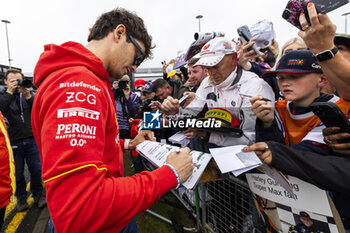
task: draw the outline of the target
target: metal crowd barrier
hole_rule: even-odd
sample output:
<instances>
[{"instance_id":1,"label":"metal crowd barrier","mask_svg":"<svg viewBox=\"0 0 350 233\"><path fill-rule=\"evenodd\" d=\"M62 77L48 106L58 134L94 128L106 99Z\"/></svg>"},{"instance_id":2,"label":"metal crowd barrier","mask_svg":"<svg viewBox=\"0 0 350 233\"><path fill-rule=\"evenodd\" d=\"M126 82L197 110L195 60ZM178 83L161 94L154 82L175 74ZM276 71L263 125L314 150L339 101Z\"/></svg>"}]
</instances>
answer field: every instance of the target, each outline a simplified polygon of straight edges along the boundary
<instances>
[{"instance_id":1,"label":"metal crowd barrier","mask_svg":"<svg viewBox=\"0 0 350 233\"><path fill-rule=\"evenodd\" d=\"M233 176L228 176L230 177L217 181L203 182L198 184L196 188L192 191L190 191L190 196L186 193L182 193L178 190L172 190L172 192L193 216L196 221L196 227L183 227L184 232L196 232L219 233L260 233L260 231L254 227L254 219L258 214L254 202L253 197L247 183ZM146 211L149 213L170 224L174 224L172 221L151 211Z\"/></svg>"},{"instance_id":2,"label":"metal crowd barrier","mask_svg":"<svg viewBox=\"0 0 350 233\"><path fill-rule=\"evenodd\" d=\"M217 181L208 182L204 183L204 189L202 189L202 195L209 195L209 197L210 201L201 200L204 207L202 210L202 225L206 230L206 232L219 233L248 233L259 232L253 225L253 217L258 215L253 199L253 197L247 183L235 177L230 175L229 178Z\"/></svg>"},{"instance_id":3,"label":"metal crowd barrier","mask_svg":"<svg viewBox=\"0 0 350 233\"><path fill-rule=\"evenodd\" d=\"M172 192L192 215L196 222L196 227L187 227L183 226L181 230L188 232L226 233L259 233L264 232L255 228L257 220L259 217L254 201L253 196L246 182L231 175L225 175L225 178L221 180L206 182L202 182L198 184L193 191L184 189L172 190ZM158 218L175 226L176 224L171 220L152 211L147 210L147 212ZM147 170L153 170L149 163Z\"/></svg>"}]
</instances>

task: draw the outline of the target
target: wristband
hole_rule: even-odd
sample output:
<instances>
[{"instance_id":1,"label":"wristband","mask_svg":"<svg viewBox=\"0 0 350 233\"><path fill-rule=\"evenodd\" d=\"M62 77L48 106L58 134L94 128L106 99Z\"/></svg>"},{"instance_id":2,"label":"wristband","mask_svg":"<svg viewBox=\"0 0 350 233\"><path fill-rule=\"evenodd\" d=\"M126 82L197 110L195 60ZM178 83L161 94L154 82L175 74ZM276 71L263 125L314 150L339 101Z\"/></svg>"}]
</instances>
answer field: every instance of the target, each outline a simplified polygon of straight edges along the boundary
<instances>
[{"instance_id":1,"label":"wristband","mask_svg":"<svg viewBox=\"0 0 350 233\"><path fill-rule=\"evenodd\" d=\"M174 166L170 164L163 164L171 168L175 175L177 180L177 186L174 188L176 189L180 187L181 181L178 173Z\"/></svg>"},{"instance_id":2,"label":"wristband","mask_svg":"<svg viewBox=\"0 0 350 233\"><path fill-rule=\"evenodd\" d=\"M129 149L129 145L130 139L125 139L124 144L124 150L128 150Z\"/></svg>"},{"instance_id":3,"label":"wristband","mask_svg":"<svg viewBox=\"0 0 350 233\"><path fill-rule=\"evenodd\" d=\"M334 57L337 52L338 52L338 48L335 46L330 50L326 50L321 52L317 54L314 54L313 56L316 60L320 62L328 60Z\"/></svg>"}]
</instances>

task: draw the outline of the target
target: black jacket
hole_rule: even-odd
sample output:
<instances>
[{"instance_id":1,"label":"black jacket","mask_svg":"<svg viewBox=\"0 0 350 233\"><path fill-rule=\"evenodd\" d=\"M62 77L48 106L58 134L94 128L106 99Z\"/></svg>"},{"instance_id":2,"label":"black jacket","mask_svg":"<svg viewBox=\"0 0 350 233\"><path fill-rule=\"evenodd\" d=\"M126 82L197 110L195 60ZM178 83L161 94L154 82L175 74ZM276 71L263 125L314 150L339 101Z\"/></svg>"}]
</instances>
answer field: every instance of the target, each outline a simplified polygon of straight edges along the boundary
<instances>
[{"instance_id":1,"label":"black jacket","mask_svg":"<svg viewBox=\"0 0 350 233\"><path fill-rule=\"evenodd\" d=\"M9 127L8 131L11 142L12 143L15 141L28 138L33 137L31 122L31 115L32 107L34 99L34 93L31 93L32 97L27 101L22 95L22 103L20 106L20 93L14 93L13 95L9 94L5 90L0 93L0 110L4 116L9 122L10 127ZM21 105L23 110L23 118L24 122L22 121L21 112Z\"/></svg>"},{"instance_id":2,"label":"black jacket","mask_svg":"<svg viewBox=\"0 0 350 233\"><path fill-rule=\"evenodd\" d=\"M182 95L183 97L184 92L190 91L188 90L190 89L182 85L181 82L177 80L170 80L169 83L169 85L173 88L172 97L177 99L181 99Z\"/></svg>"}]
</instances>

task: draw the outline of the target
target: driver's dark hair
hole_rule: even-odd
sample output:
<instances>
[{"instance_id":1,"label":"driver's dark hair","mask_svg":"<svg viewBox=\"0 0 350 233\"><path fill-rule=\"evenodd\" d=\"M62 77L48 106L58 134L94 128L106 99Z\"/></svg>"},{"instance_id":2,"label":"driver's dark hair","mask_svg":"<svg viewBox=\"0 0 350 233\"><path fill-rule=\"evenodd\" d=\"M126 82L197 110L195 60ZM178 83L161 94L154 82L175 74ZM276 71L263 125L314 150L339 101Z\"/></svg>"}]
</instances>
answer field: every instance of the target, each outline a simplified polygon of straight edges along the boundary
<instances>
[{"instance_id":1,"label":"driver's dark hair","mask_svg":"<svg viewBox=\"0 0 350 233\"><path fill-rule=\"evenodd\" d=\"M136 39L144 44L145 48L146 57L151 57L152 55L151 48L152 50L152 37L148 33L143 21L143 20L134 13L128 11L122 8L117 8L113 10L105 13L100 16L97 20L92 28L90 28L90 32L88 38L88 43L92 40L99 40L104 38L111 32L120 24L124 25L127 33ZM128 37L126 41L131 42Z\"/></svg>"}]
</instances>

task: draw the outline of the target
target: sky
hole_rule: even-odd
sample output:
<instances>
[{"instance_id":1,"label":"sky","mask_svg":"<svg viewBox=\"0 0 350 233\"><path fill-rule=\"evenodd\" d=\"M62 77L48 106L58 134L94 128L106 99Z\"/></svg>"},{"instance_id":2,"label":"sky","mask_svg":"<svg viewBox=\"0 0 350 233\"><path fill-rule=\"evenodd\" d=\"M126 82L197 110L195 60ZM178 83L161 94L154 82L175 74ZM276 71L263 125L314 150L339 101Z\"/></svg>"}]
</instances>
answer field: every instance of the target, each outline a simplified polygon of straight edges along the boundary
<instances>
[{"instance_id":1,"label":"sky","mask_svg":"<svg viewBox=\"0 0 350 233\"><path fill-rule=\"evenodd\" d=\"M162 0L39 0L1 0L0 20L9 20L8 29L8 34L11 62L12 66L22 68L23 72L28 74L32 73L45 44L61 44L67 41L76 41L86 46L89 29L100 15L117 7L121 7L134 12L143 19L150 35L153 37L153 42L156 46L153 52L154 56L153 60L147 60L139 66L144 68L153 67L161 67L161 61L175 58L178 51L187 49L194 40L194 33L199 31L199 21L195 17L199 15L204 15L200 22L201 32L224 32L227 38L238 38L236 30L239 26L246 25L251 26L261 20L266 19L273 22L276 34L276 40L281 46L289 39L297 35L298 30L281 17L288 0L178 0L174 1ZM337 32L345 33L345 16L340 16L344 13L350 12L350 3L328 14L332 21L338 26ZM8 55L5 24L0 21L0 64L8 65ZM350 18L347 32L350 32Z\"/></svg>"}]
</instances>

